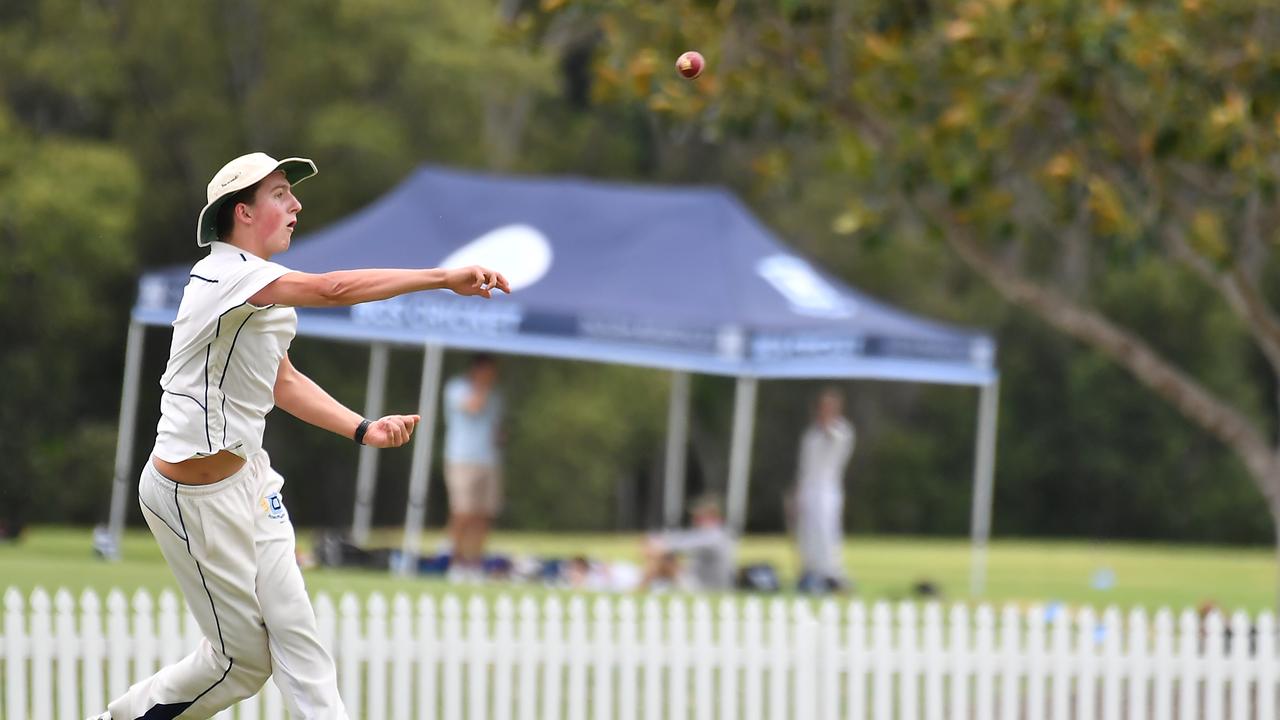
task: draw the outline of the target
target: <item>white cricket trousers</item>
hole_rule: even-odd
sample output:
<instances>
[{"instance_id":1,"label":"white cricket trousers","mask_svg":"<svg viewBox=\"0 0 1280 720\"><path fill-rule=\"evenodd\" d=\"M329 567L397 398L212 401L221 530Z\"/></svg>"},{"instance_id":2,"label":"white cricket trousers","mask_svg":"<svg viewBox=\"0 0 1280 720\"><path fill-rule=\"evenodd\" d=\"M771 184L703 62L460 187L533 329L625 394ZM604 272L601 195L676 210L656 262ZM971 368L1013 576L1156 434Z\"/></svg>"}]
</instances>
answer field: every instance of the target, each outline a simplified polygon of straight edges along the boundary
<instances>
[{"instance_id":1,"label":"white cricket trousers","mask_svg":"<svg viewBox=\"0 0 1280 720\"><path fill-rule=\"evenodd\" d=\"M800 493L797 497L797 541L803 571L817 574L824 578L841 579L845 576L842 559L842 534L843 494L820 492Z\"/></svg>"},{"instance_id":2,"label":"white cricket trousers","mask_svg":"<svg viewBox=\"0 0 1280 720\"><path fill-rule=\"evenodd\" d=\"M283 478L271 468L267 452L259 451L235 474L211 485L181 485L162 476L148 459L139 481L139 497L145 518L205 637L191 654L136 684L108 706L112 720L206 718L256 693L273 674L292 718L333 720L348 718L338 692L334 662L319 642L315 618L295 556L295 535L280 494Z\"/></svg>"}]
</instances>

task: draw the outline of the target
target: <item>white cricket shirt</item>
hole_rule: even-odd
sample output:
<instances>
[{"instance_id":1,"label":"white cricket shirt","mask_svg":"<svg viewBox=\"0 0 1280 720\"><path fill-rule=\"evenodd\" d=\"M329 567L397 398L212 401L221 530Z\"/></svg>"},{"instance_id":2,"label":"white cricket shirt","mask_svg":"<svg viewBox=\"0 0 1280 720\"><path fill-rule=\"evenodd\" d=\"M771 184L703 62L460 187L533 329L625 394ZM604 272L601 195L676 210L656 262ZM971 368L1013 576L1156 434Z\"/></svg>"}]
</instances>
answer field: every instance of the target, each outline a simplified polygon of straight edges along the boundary
<instances>
[{"instance_id":1,"label":"white cricket shirt","mask_svg":"<svg viewBox=\"0 0 1280 720\"><path fill-rule=\"evenodd\" d=\"M801 437L797 475L798 495L814 497L842 496L844 470L853 452L855 441L855 429L845 418L837 418L830 426L822 426L815 422L810 425Z\"/></svg>"},{"instance_id":2,"label":"white cricket shirt","mask_svg":"<svg viewBox=\"0 0 1280 720\"><path fill-rule=\"evenodd\" d=\"M211 455L225 449L247 459L261 448L266 415L274 406L273 390L279 366L296 332L297 316L293 307L281 306L254 307L248 298L290 270L223 242L212 242L210 255L193 265L173 327L173 337L167 367L160 383L163 390L154 456L175 463L195 457Z\"/></svg>"}]
</instances>

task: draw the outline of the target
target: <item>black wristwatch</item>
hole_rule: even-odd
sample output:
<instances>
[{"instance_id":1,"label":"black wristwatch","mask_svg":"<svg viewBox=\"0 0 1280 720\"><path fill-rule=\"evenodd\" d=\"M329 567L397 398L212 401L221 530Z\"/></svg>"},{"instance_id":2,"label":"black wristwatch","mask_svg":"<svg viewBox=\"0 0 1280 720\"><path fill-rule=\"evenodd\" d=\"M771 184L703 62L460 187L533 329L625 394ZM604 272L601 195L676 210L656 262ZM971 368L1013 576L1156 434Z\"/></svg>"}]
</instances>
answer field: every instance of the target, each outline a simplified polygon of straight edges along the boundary
<instances>
[{"instance_id":1,"label":"black wristwatch","mask_svg":"<svg viewBox=\"0 0 1280 720\"><path fill-rule=\"evenodd\" d=\"M368 419L363 419L360 423L355 431L353 438L357 444L364 445L364 438L369 426L374 422Z\"/></svg>"}]
</instances>

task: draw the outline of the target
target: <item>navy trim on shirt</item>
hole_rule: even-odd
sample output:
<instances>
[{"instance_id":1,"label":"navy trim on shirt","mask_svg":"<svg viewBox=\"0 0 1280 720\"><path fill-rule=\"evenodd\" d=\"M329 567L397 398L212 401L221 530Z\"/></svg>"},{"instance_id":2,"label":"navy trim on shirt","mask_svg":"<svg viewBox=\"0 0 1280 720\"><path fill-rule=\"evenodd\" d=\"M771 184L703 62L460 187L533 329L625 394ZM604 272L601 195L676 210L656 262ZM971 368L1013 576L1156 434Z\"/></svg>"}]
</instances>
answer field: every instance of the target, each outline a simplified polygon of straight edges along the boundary
<instances>
[{"instance_id":1,"label":"navy trim on shirt","mask_svg":"<svg viewBox=\"0 0 1280 720\"><path fill-rule=\"evenodd\" d=\"M248 314L236 331L229 349L222 376L217 387L221 390L222 386L229 371L230 363L240 333L249 320L257 313L257 309ZM225 411L226 395L223 392L222 409L224 429L223 436L223 445L226 445L226 428L227 424Z\"/></svg>"},{"instance_id":2,"label":"navy trim on shirt","mask_svg":"<svg viewBox=\"0 0 1280 720\"><path fill-rule=\"evenodd\" d=\"M162 388L162 392L190 399L203 411L206 409L204 404L200 403L200 401L192 396L168 390Z\"/></svg>"}]
</instances>

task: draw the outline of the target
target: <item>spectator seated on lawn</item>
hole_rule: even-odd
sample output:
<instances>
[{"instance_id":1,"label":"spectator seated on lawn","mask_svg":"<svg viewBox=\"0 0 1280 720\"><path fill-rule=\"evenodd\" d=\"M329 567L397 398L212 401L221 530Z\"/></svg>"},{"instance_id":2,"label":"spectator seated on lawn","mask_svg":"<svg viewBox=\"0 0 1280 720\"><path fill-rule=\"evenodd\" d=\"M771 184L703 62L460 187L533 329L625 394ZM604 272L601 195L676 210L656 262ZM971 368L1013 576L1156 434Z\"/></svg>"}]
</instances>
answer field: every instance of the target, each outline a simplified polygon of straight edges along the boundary
<instances>
[{"instance_id":1,"label":"spectator seated on lawn","mask_svg":"<svg viewBox=\"0 0 1280 720\"><path fill-rule=\"evenodd\" d=\"M639 587L643 589L670 589L700 591L721 591L733 589L735 542L725 525L718 499L708 496L695 502L690 509L692 529L651 534L647 537L643 548L644 571Z\"/></svg>"}]
</instances>

